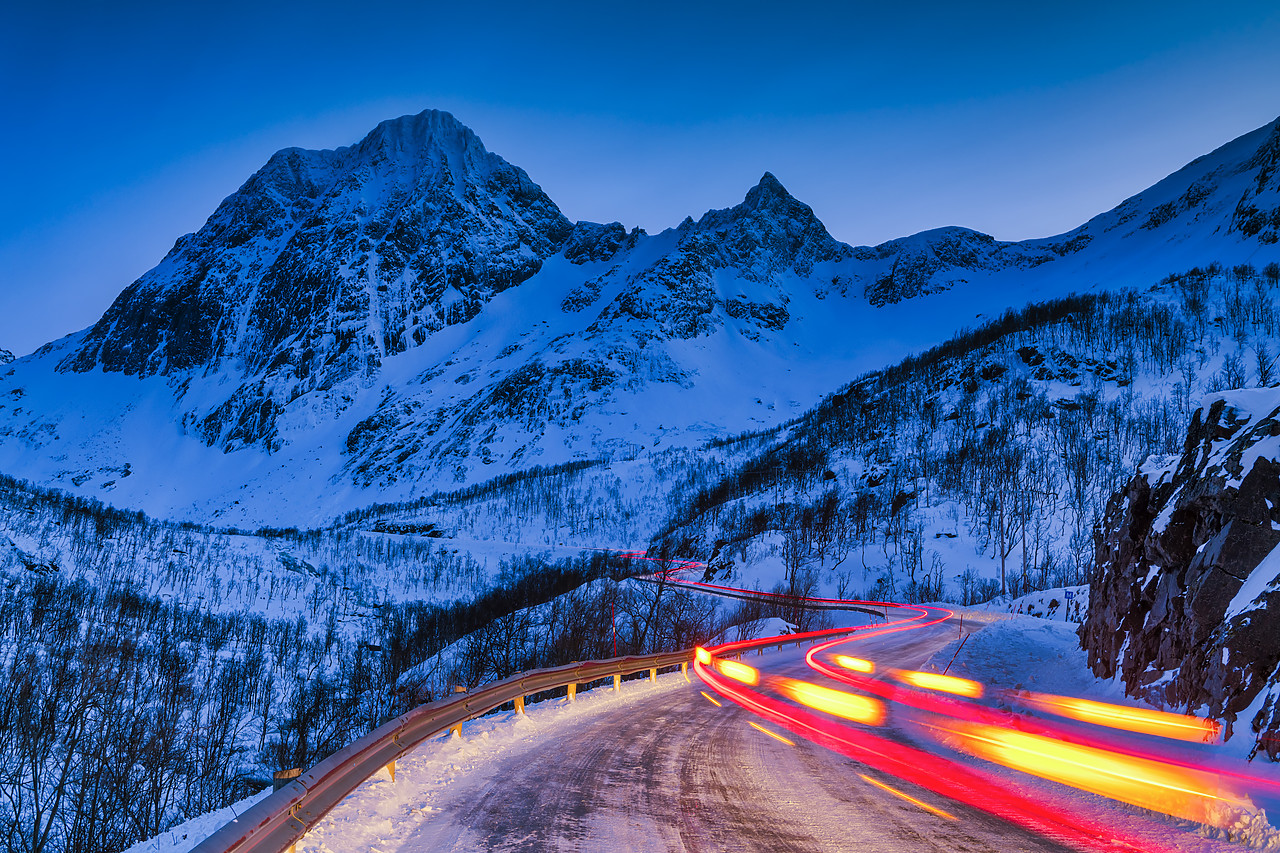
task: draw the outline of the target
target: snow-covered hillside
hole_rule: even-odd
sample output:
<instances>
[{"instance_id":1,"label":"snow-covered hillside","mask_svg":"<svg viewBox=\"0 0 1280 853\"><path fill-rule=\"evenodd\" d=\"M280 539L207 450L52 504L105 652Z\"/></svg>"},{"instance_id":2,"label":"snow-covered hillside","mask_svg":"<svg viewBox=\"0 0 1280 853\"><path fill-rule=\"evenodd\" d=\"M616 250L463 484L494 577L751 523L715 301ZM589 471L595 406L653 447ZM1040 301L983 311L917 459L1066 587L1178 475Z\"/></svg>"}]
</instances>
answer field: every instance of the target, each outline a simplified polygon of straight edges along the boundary
<instances>
[{"instance_id":1,"label":"snow-covered hillside","mask_svg":"<svg viewBox=\"0 0 1280 853\"><path fill-rule=\"evenodd\" d=\"M720 476L709 476L672 503L672 517L652 547L685 557L707 559L716 572L768 588L781 579L796 591L896 600L981 602L1003 592L1014 594L1087 582L1094 564L1094 528L1111 496L1145 460L1180 449L1189 420L1204 392L1277 382L1275 355L1280 349L1280 265L1260 272L1243 264L1233 271L1196 269L1141 292L1081 296L1028 307L891 368L864 375L774 435L761 435L747 459Z\"/></svg>"},{"instance_id":2,"label":"snow-covered hillside","mask_svg":"<svg viewBox=\"0 0 1280 853\"><path fill-rule=\"evenodd\" d=\"M619 459L782 424L852 377L929 346L1005 308L1081 290L1143 286L1167 273L1213 262L1262 264L1279 257L1280 122L1246 134L1067 235L1010 245L962 228L938 229L873 247L851 247L832 238L810 210L767 173L741 203L655 235L613 224L570 223L525 172L487 151L473 133L448 114L430 111L382 123L359 144L333 151L283 150L220 206L200 232L181 238L161 264L126 289L97 324L11 364L0 381L0 471L157 515L246 526L312 524L375 501L404 500L511 471L587 458Z\"/></svg>"}]
</instances>

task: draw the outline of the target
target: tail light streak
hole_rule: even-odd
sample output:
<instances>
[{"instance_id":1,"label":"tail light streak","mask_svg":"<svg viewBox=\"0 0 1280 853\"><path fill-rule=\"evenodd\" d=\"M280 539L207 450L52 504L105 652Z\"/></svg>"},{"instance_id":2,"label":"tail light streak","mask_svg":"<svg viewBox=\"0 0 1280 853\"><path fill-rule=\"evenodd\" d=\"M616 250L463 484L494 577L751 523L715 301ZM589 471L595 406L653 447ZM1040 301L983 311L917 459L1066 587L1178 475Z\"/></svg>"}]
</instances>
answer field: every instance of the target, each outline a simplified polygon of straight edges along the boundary
<instances>
[{"instance_id":1,"label":"tail light streak","mask_svg":"<svg viewBox=\"0 0 1280 853\"><path fill-rule=\"evenodd\" d=\"M1175 849L1108 821L1091 819L1050 803L1037 793L1023 794L1009 790L1006 780L981 767L886 738L870 728L884 724L889 705L909 709L900 720L946 747L985 761L1152 810L1211 824L1231 819L1230 813L1254 809L1244 791L1265 788L1271 795L1280 795L1280 782L1245 773L1215 770L1192 758L1168 758L1149 744L1123 741L1126 732L1208 743L1218 738L1218 726L1213 721L1060 696L997 690L992 695L1008 704L1082 725L1071 729L1040 717L1020 716L978 701L986 691L980 682L932 673L891 669L880 672L874 661L831 651L852 641L940 624L954 615L950 610L927 606L812 599L815 604L875 604L909 616L851 630L852 636L823 642L809 650L805 659L812 670L853 688L855 692L768 674L721 656L760 646L748 640L699 650L693 669L712 690L761 718L882 772L1084 851L1139 850L1154 853ZM795 597L744 590L676 578L675 573L702 567L686 561L657 573L673 583L743 596L789 599ZM933 812L933 807L864 775L864 780ZM1089 726L1104 726L1111 734L1091 734ZM757 725L772 738L781 736Z\"/></svg>"},{"instance_id":2,"label":"tail light streak","mask_svg":"<svg viewBox=\"0 0 1280 853\"><path fill-rule=\"evenodd\" d=\"M994 763L1144 808L1207 824L1219 822L1222 806L1248 810L1253 806L1243 797L1225 789L1218 775L1078 744L1067 743L1039 735L980 724L962 723L944 724L935 727L944 740L954 739L961 750Z\"/></svg>"},{"instance_id":3,"label":"tail light streak","mask_svg":"<svg viewBox=\"0 0 1280 853\"><path fill-rule=\"evenodd\" d=\"M1011 691L1005 695L1009 700L1053 715L1126 731L1194 742L1216 742L1220 734L1220 725L1215 721L1188 715L1176 714L1149 709L1121 706L1084 699L1044 694Z\"/></svg>"},{"instance_id":4,"label":"tail light streak","mask_svg":"<svg viewBox=\"0 0 1280 853\"><path fill-rule=\"evenodd\" d=\"M696 663L695 671L712 689L749 711L811 741L884 772L978 810L988 812L1044 836L1072 844L1085 851L1143 851L1147 853L1173 853L1173 849L1128 835L1127 831L1095 823L1045 803L1009 792L1000 780L951 760L880 736L864 729L848 726L808 709L795 707L729 679L713 669ZM1113 839L1104 845L1100 839Z\"/></svg>"}]
</instances>

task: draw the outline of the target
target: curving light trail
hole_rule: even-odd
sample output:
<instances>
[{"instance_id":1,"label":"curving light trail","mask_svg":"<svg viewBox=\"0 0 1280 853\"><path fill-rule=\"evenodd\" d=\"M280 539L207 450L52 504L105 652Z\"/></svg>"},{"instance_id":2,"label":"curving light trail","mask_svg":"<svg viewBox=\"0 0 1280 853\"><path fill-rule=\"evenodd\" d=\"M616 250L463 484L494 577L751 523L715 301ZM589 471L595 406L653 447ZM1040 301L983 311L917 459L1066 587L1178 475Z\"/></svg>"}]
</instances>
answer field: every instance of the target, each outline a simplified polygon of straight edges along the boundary
<instances>
[{"instance_id":1,"label":"curving light trail","mask_svg":"<svg viewBox=\"0 0 1280 853\"><path fill-rule=\"evenodd\" d=\"M870 638L937 625L953 617L953 611L933 606L801 597L742 589L687 579L680 574L703 569L696 561L674 561L649 577L716 594L845 609L882 608L886 622L850 629L849 635L815 645L804 658L818 682L764 673L734 658L777 640L742 641L698 649L694 668L710 689L766 721L886 773L1082 851L1174 851L1144 834L1072 811L1047 793L1027 793L1034 785L1012 790L993 764L1137 806L1205 824L1221 826L1257 809L1249 794L1280 797L1280 784L1270 778L1212 767L1201 754L1160 746L1164 739L1213 744L1221 734L1216 721L1069 697L1010 690L948 675L885 667L856 650L857 644ZM919 802L894 788L889 793ZM806 638L789 634L789 642ZM930 744L926 750L910 742Z\"/></svg>"}]
</instances>

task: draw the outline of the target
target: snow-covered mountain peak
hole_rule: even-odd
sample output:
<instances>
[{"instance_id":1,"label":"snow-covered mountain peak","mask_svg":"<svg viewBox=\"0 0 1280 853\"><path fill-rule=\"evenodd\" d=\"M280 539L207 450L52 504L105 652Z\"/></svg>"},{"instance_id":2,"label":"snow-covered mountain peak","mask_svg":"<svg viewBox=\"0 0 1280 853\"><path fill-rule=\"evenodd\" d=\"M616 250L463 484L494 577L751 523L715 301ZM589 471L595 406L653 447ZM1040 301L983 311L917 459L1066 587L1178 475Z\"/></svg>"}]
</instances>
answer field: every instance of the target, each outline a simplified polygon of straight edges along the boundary
<instances>
[{"instance_id":1,"label":"snow-covered mountain peak","mask_svg":"<svg viewBox=\"0 0 1280 853\"><path fill-rule=\"evenodd\" d=\"M485 184L494 173L516 172L527 182L527 175L498 156L488 151L475 133L448 112L427 110L415 115L408 115L380 123L356 145L340 149L335 154L344 159L346 168L353 171L363 167L390 174L412 173L417 180L446 178L452 180L458 193L465 198L467 184Z\"/></svg>"},{"instance_id":2,"label":"snow-covered mountain peak","mask_svg":"<svg viewBox=\"0 0 1280 853\"><path fill-rule=\"evenodd\" d=\"M1280 157L1280 118L1273 122L1241 136L1196 159L1174 173L1071 232L1041 243L1068 239L1093 243L1090 255L1101 254L1118 242L1135 238L1167 253L1173 251L1199 264L1209 260L1201 247L1208 243L1217 250L1223 234L1240 245L1234 256L1256 256L1259 248L1275 246L1280 240L1280 180L1275 171ZM1197 259L1187 250L1201 250Z\"/></svg>"},{"instance_id":3,"label":"snow-covered mountain peak","mask_svg":"<svg viewBox=\"0 0 1280 853\"><path fill-rule=\"evenodd\" d=\"M226 449L259 442L276 447L276 416L295 399L312 391L330 389L352 376L369 385L386 357L421 345L443 328L469 322L496 293L526 281L562 246L574 227L525 172L487 151L475 135L447 113L430 111L380 124L358 144L333 151L282 150L219 207L201 230L180 240L161 263L125 290L59 369L83 372L98 369L137 375L218 376L217 386L231 385L182 418L187 429Z\"/></svg>"},{"instance_id":4,"label":"snow-covered mountain peak","mask_svg":"<svg viewBox=\"0 0 1280 853\"><path fill-rule=\"evenodd\" d=\"M850 248L832 237L810 207L792 196L772 173L766 171L761 179L746 195L743 202L731 208L710 211L694 224L687 221L681 227L686 239L715 255L715 266L738 268L759 281L791 267L800 276L809 276L815 263L838 260L850 256Z\"/></svg>"},{"instance_id":5,"label":"snow-covered mountain peak","mask_svg":"<svg viewBox=\"0 0 1280 853\"><path fill-rule=\"evenodd\" d=\"M766 171L758 182L747 194L744 203L747 207L758 208L775 207L783 205L787 205L797 202L794 198L771 172Z\"/></svg>"},{"instance_id":6,"label":"snow-covered mountain peak","mask_svg":"<svg viewBox=\"0 0 1280 853\"><path fill-rule=\"evenodd\" d=\"M447 113L428 111L382 123L354 145L327 151L281 150L222 203L199 232L183 237L156 267L124 290L98 324L14 364L9 381L22 401L0 413L0 470L48 484L119 490L114 497L159 514L206 518L208 510L262 523L280 500L311 514L385 498L409 499L451 482L584 458L635 453L778 424L854 374L945 338L972 317L1083 289L1146 286L1172 272L1209 264L1265 266L1279 255L1279 132L1274 124L1238 138L1067 235L1011 244L960 226L937 229L857 249L834 239L812 210L767 171L740 202L654 235L617 223L571 223L527 173L487 150L476 135ZM157 445L189 460L190 487L172 488L169 462L153 459ZM323 500L314 506L291 492L301 469L314 478ZM101 398L101 413L86 419L87 397ZM258 510L240 503L252 485ZM121 374L163 379L127 382Z\"/></svg>"},{"instance_id":7,"label":"snow-covered mountain peak","mask_svg":"<svg viewBox=\"0 0 1280 853\"><path fill-rule=\"evenodd\" d=\"M407 115L381 122L354 147L361 152L381 151L389 153L415 154L432 149L462 153L469 149L485 150L477 135L448 112L429 109L415 115Z\"/></svg>"},{"instance_id":8,"label":"snow-covered mountain peak","mask_svg":"<svg viewBox=\"0 0 1280 853\"><path fill-rule=\"evenodd\" d=\"M726 209L708 211L696 224L704 228L721 226L728 221L748 219L771 219L777 221L793 221L805 224L815 223L826 230L808 205L796 199L771 172L765 172L757 184L748 191L740 204Z\"/></svg>"}]
</instances>

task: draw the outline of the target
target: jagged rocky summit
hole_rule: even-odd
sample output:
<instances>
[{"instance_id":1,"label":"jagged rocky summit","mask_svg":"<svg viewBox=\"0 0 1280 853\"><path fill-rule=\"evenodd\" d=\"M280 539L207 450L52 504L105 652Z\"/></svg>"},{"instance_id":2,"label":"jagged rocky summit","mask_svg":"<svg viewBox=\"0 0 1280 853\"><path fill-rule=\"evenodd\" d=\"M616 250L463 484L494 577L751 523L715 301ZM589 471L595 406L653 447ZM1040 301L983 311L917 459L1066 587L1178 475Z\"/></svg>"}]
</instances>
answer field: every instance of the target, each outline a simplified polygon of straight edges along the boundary
<instances>
[{"instance_id":1,"label":"jagged rocky summit","mask_svg":"<svg viewBox=\"0 0 1280 853\"><path fill-rule=\"evenodd\" d=\"M1280 544L1280 389L1226 391L1195 413L1180 458L1153 462L1113 497L1097 538L1097 573L1091 585L1089 616L1079 632L1093 670L1100 678L1120 677L1129 693L1172 707L1225 720L1228 735L1253 737L1254 751L1280 758Z\"/></svg>"},{"instance_id":2,"label":"jagged rocky summit","mask_svg":"<svg viewBox=\"0 0 1280 853\"><path fill-rule=\"evenodd\" d=\"M254 519L246 489L265 507L291 500L296 471L305 469L321 495L349 508L377 497L403 498L512 470L591 457L618 457L782 423L852 377L944 339L980 315L1090 287L1141 286L1195 264L1280 258L1276 244L1278 125L1247 134L1067 235L1009 244L961 227L937 229L872 247L852 247L833 238L812 211L767 172L740 203L655 234L613 223L570 222L527 173L487 150L474 133L447 113L429 111L382 123L356 145L331 151L282 150L222 204L198 232L182 237L158 265L124 290L97 324L21 360L0 399L21 390L21 405L0 406L0 470L95 496L110 487L117 501L163 515ZM175 457L194 472L174 486ZM227 464L201 451L245 456Z\"/></svg>"},{"instance_id":3,"label":"jagged rocky summit","mask_svg":"<svg viewBox=\"0 0 1280 853\"><path fill-rule=\"evenodd\" d=\"M282 150L221 205L199 232L181 238L161 263L124 291L60 368L146 374L212 373L225 367L243 377L243 384L211 411L194 412L186 424L209 443L227 447L277 440L276 416L294 399L359 375L371 380L386 357L422 344L432 332L472 319L494 294L527 280L566 240L574 227L526 173L487 151L476 136L448 114L434 111L381 124L357 145L333 151Z\"/></svg>"}]
</instances>

